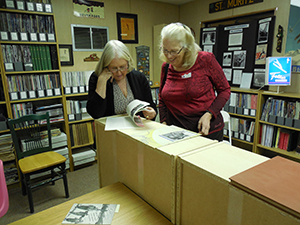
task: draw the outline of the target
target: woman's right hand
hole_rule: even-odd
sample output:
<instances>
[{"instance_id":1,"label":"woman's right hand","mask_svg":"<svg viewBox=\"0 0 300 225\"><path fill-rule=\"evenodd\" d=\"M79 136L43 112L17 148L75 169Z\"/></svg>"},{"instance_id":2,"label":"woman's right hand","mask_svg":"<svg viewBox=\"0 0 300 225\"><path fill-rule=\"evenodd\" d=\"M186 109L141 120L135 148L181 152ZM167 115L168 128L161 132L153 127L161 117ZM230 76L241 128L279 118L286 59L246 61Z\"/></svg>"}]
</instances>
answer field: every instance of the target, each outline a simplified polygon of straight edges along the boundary
<instances>
[{"instance_id":1,"label":"woman's right hand","mask_svg":"<svg viewBox=\"0 0 300 225\"><path fill-rule=\"evenodd\" d=\"M104 68L101 74L99 75L98 80L99 83L99 80L106 81L110 79L111 84L113 81L112 73L110 72L108 68Z\"/></svg>"},{"instance_id":2,"label":"woman's right hand","mask_svg":"<svg viewBox=\"0 0 300 225\"><path fill-rule=\"evenodd\" d=\"M103 98L104 100L106 97L106 91L107 79L108 81L109 79L112 84L113 80L112 74L106 67L98 77L96 90L95 90L97 94Z\"/></svg>"}]
</instances>

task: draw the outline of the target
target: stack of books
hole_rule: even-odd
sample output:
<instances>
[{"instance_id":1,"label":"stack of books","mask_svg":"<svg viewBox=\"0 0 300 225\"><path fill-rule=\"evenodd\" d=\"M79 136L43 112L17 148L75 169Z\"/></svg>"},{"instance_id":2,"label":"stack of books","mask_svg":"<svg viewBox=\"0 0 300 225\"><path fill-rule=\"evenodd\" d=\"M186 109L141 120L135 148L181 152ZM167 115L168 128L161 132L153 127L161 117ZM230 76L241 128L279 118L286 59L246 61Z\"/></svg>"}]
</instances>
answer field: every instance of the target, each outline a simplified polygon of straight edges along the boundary
<instances>
[{"instance_id":1,"label":"stack of books","mask_svg":"<svg viewBox=\"0 0 300 225\"><path fill-rule=\"evenodd\" d=\"M44 114L48 112L50 117L50 121L51 123L60 121L64 121L63 110L63 104L61 103L57 103L59 104L55 104L44 106L36 107L35 110L35 114ZM42 122L45 123L46 123L46 121Z\"/></svg>"},{"instance_id":2,"label":"stack of books","mask_svg":"<svg viewBox=\"0 0 300 225\"><path fill-rule=\"evenodd\" d=\"M13 141L11 135L11 134L0 135L0 158L4 163L4 171L7 185L11 184L17 181L18 181L18 172L15 163L15 158L13 145Z\"/></svg>"},{"instance_id":3,"label":"stack of books","mask_svg":"<svg viewBox=\"0 0 300 225\"><path fill-rule=\"evenodd\" d=\"M11 135L11 134L0 135L0 159L4 162L14 160L15 158L13 146L13 141Z\"/></svg>"},{"instance_id":4,"label":"stack of books","mask_svg":"<svg viewBox=\"0 0 300 225\"><path fill-rule=\"evenodd\" d=\"M95 161L96 153L94 150L88 147L80 149L82 150L79 153L75 153L71 156L73 157L74 166L76 166L84 164Z\"/></svg>"}]
</instances>

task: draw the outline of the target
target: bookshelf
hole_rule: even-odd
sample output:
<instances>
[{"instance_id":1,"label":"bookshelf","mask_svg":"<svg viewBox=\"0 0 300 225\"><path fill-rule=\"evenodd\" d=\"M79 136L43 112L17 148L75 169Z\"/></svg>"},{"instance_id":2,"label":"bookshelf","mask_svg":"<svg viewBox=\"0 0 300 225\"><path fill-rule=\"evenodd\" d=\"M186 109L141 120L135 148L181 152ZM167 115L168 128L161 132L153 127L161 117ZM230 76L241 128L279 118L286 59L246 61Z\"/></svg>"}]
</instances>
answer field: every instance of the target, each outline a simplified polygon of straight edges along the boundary
<instances>
[{"instance_id":1,"label":"bookshelf","mask_svg":"<svg viewBox=\"0 0 300 225\"><path fill-rule=\"evenodd\" d=\"M231 95L229 100L224 107L225 111L229 112L231 121L231 126L232 136L231 134L233 144L247 150L252 151L254 150L255 137L254 134L256 122L257 114L257 101L259 96L257 91L253 90L247 90L236 88L231 88ZM224 133L225 138L228 138L228 131L225 126Z\"/></svg>"},{"instance_id":2,"label":"bookshelf","mask_svg":"<svg viewBox=\"0 0 300 225\"><path fill-rule=\"evenodd\" d=\"M73 157L75 153L87 151L86 147L90 146L94 143L93 132L93 119L86 116L84 102L87 100L88 80L91 71L81 72L68 72L67 76L61 72L61 67L59 57L59 48L55 27L55 18L52 12L52 6L50 0L45 0L41 1L2 1L0 11L0 71L1 75L0 84L0 115L6 118L15 118L26 114L37 113L50 112L51 128L59 128L64 134L61 138L57 138L56 145L62 148L53 150L63 151L69 162L69 170L73 172L75 168ZM70 107L70 101L79 103L80 119L71 119L73 111L69 111ZM0 117L0 137L10 132L7 127L3 128L3 124ZM72 128L78 128L76 135L76 145L72 145L71 140ZM10 160L7 164L13 163L16 168L15 160ZM91 161L91 156L88 161L83 156L79 156L84 158L84 162ZM94 155L92 161L96 161Z\"/></svg>"},{"instance_id":3,"label":"bookshelf","mask_svg":"<svg viewBox=\"0 0 300 225\"><path fill-rule=\"evenodd\" d=\"M261 132L256 133L257 144L255 150L256 153L265 155L271 157L278 155L300 162L300 154L295 150L300 139L300 122L299 118L300 94L296 93L280 93L265 91L261 92L261 98L259 107L261 108L259 117L257 130Z\"/></svg>"},{"instance_id":4,"label":"bookshelf","mask_svg":"<svg viewBox=\"0 0 300 225\"><path fill-rule=\"evenodd\" d=\"M278 155L300 162L300 155L295 149L300 138L300 117L299 119L300 94L296 93L279 93L261 90L248 90L236 88L230 88L233 94L224 107L225 111L229 112L231 119L231 125L235 119L243 119L255 122L254 131L251 139L246 140L246 135L241 135L240 130L235 130L233 127L232 135L233 145L237 146L250 151L269 157L273 157ZM255 105L254 103L252 107L247 107L240 102L239 99L240 94L245 94L256 95ZM286 139L285 148L290 147L289 151L282 146L278 147L278 143L280 135L280 131L284 133L290 133ZM264 114L268 116L263 116L265 106L270 101L270 105L268 109ZM283 108L279 111L278 104L284 100ZM271 110L276 108L276 101L278 110L277 114ZM223 137L228 138L225 132ZM276 138L278 139L277 144L276 143Z\"/></svg>"},{"instance_id":5,"label":"bookshelf","mask_svg":"<svg viewBox=\"0 0 300 225\"><path fill-rule=\"evenodd\" d=\"M93 123L94 119L87 113L86 108L88 93L88 84L89 78L93 71L71 71L69 72L62 72L62 83L64 91L63 97L66 107L66 117L68 121L67 125L69 130L69 137L68 144L69 148L72 153L72 157L73 163L74 168L85 163L91 162L95 162L95 153L93 149L94 140Z\"/></svg>"}]
</instances>

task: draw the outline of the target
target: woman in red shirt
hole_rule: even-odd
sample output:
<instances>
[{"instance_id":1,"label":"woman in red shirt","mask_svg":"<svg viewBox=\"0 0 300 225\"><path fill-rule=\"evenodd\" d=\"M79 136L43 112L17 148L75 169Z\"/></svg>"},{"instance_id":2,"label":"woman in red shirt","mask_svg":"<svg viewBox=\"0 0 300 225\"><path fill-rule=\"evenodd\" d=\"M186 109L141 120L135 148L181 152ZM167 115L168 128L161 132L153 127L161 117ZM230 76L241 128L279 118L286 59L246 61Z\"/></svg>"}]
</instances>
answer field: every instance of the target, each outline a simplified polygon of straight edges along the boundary
<instances>
[{"instance_id":1,"label":"woman in red shirt","mask_svg":"<svg viewBox=\"0 0 300 225\"><path fill-rule=\"evenodd\" d=\"M169 125L175 125L201 134L209 138L219 140L223 140L223 131L224 123L220 111L228 100L230 96L230 86L221 67L212 53L201 51L201 48L196 43L193 35L188 27L180 23L171 23L163 28L161 32L161 53L160 58L164 61L161 72L161 82L159 98L159 105L160 121ZM167 68L167 77L164 76Z\"/></svg>"}]
</instances>

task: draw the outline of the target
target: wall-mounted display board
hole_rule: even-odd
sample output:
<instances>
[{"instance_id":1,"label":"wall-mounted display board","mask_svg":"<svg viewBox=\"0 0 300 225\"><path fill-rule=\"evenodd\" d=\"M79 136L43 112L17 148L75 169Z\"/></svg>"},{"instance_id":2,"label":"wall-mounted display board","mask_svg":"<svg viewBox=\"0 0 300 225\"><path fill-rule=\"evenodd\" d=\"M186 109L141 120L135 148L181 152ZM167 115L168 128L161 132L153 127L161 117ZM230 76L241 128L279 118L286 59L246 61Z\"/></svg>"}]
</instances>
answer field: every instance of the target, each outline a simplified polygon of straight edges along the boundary
<instances>
[{"instance_id":1,"label":"wall-mounted display board","mask_svg":"<svg viewBox=\"0 0 300 225\"><path fill-rule=\"evenodd\" d=\"M149 62L149 55L150 47L146 46L138 46L137 48L136 46L137 62L137 68L139 72L143 73L146 77L149 82L150 80Z\"/></svg>"},{"instance_id":2,"label":"wall-mounted display board","mask_svg":"<svg viewBox=\"0 0 300 225\"><path fill-rule=\"evenodd\" d=\"M209 23L205 24L206 27L201 28L200 43L201 50L212 52L222 67L225 74L230 85L233 87L261 89L266 89L264 78L266 57L272 54L273 37L274 33L275 17L268 12L264 15L260 15L255 17L243 18L236 18L229 21L217 23Z\"/></svg>"}]
</instances>

